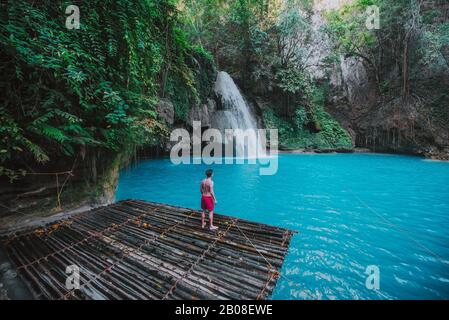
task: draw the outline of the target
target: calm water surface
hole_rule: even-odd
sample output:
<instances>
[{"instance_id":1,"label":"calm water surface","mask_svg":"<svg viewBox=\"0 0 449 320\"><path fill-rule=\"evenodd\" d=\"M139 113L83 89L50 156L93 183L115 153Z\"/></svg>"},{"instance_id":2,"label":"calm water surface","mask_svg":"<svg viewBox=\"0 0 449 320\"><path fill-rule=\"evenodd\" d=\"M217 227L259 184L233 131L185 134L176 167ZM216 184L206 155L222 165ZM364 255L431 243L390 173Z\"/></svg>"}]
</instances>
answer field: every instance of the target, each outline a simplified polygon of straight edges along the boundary
<instances>
[{"instance_id":1,"label":"calm water surface","mask_svg":"<svg viewBox=\"0 0 449 320\"><path fill-rule=\"evenodd\" d=\"M279 155L279 172L273 176L260 176L258 165L213 165L216 194L218 199L217 212L292 229L300 232L293 239L281 273L287 278L279 278L272 299L449 299L449 163L428 161L417 157L373 154L329 154L325 155ZM159 202L198 209L200 204L199 185L207 165L173 165L169 159L146 160L122 171L116 196L117 200L133 198ZM365 286L366 268L370 265L376 265L380 271L380 290L370 290Z\"/></svg>"}]
</instances>

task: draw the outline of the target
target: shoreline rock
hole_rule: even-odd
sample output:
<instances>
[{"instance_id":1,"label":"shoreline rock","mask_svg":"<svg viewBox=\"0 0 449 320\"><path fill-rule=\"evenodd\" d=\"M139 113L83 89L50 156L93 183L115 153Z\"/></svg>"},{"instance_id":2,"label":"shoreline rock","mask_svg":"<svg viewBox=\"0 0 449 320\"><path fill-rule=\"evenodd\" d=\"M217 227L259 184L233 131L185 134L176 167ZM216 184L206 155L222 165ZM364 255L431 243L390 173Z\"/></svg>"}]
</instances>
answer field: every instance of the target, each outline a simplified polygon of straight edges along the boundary
<instances>
[{"instance_id":1,"label":"shoreline rock","mask_svg":"<svg viewBox=\"0 0 449 320\"><path fill-rule=\"evenodd\" d=\"M330 149L326 150L314 149L306 149L295 149L289 150L285 149L281 150L278 150L278 154L313 154L342 153L360 153L381 154L406 155L420 157L431 160L449 162L449 151L437 151L433 150L432 152L418 153L389 152L387 151L377 151L367 148L354 148L350 150L338 149Z\"/></svg>"}]
</instances>

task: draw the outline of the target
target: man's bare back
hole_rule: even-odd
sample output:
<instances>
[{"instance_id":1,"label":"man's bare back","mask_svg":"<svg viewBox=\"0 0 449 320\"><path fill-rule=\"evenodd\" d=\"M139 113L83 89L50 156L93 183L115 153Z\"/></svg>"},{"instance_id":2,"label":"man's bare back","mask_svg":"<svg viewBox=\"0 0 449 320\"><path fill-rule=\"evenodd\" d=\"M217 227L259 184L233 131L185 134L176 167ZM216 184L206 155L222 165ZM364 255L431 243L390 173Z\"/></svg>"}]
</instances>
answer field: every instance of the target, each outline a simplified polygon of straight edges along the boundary
<instances>
[{"instance_id":1,"label":"man's bare back","mask_svg":"<svg viewBox=\"0 0 449 320\"><path fill-rule=\"evenodd\" d=\"M206 178L202 180L200 190L202 194L203 195L208 196L212 196L212 193L211 193L213 189L213 182L211 178Z\"/></svg>"}]
</instances>

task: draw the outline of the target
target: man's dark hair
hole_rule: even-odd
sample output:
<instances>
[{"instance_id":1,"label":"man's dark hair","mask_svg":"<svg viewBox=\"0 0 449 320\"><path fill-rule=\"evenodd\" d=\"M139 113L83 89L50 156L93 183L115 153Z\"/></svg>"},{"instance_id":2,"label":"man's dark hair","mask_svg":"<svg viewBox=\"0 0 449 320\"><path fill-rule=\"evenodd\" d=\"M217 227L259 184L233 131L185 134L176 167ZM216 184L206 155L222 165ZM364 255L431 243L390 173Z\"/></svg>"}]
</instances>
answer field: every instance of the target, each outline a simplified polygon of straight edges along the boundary
<instances>
[{"instance_id":1,"label":"man's dark hair","mask_svg":"<svg viewBox=\"0 0 449 320\"><path fill-rule=\"evenodd\" d=\"M213 170L211 169L207 169L205 173L206 173L206 175L208 178L212 176L213 172Z\"/></svg>"}]
</instances>

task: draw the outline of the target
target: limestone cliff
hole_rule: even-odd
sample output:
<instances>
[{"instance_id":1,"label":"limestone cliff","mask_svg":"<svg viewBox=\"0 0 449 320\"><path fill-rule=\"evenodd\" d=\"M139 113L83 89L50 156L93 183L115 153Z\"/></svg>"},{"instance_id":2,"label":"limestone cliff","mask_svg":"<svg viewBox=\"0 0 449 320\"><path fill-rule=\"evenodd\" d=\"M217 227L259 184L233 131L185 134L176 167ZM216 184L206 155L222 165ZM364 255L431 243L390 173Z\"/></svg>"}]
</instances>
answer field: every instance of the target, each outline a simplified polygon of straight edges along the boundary
<instances>
[{"instance_id":1,"label":"limestone cliff","mask_svg":"<svg viewBox=\"0 0 449 320\"><path fill-rule=\"evenodd\" d=\"M315 1L313 9L313 37L311 50L317 53L310 58L310 64L314 66L313 75L317 81L330 83L331 93L326 105L326 110L336 118L345 129L349 132L356 147L368 148L374 151L420 154L433 158L444 159L449 159L449 96L447 90L449 86L449 69L448 65L435 69L430 69L418 64L412 64L410 73L413 75L410 81L410 96L405 99L401 96L399 80L402 74L398 67L389 62L389 56L385 56L381 72L383 76L383 82L389 84L390 88L389 93L381 92L373 68L362 59L352 56L341 56L340 61L329 66L325 62L325 58L331 47L330 41L321 30L321 26L325 23L324 16L326 10L338 8L349 1L337 1L331 2ZM420 43L416 43L412 49L418 52ZM435 19L435 23L439 23L441 19ZM425 5L422 10L426 10Z\"/></svg>"}]
</instances>

